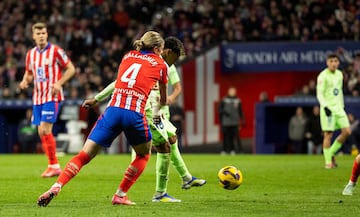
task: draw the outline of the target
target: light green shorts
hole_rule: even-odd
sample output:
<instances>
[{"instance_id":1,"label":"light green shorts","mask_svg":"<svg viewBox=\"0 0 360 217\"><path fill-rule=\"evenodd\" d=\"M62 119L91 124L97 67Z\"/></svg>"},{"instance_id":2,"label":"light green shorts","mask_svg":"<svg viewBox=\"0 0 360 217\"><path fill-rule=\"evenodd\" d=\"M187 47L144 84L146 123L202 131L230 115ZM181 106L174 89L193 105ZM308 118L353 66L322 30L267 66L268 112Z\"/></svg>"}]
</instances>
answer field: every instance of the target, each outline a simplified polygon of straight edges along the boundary
<instances>
[{"instance_id":1,"label":"light green shorts","mask_svg":"<svg viewBox=\"0 0 360 217\"><path fill-rule=\"evenodd\" d=\"M168 142L168 138L173 136L176 135L176 131L177 129L169 120L161 118L162 124L163 122L164 128L162 129L160 129L154 125L152 121L149 121L150 131L151 129L153 145L157 146L164 143Z\"/></svg>"},{"instance_id":2,"label":"light green shorts","mask_svg":"<svg viewBox=\"0 0 360 217\"><path fill-rule=\"evenodd\" d=\"M346 128L350 126L350 125L346 112L343 110L336 112L332 112L332 115L328 117L327 117L323 108L322 108L320 112L320 119L322 131L334 131L340 129Z\"/></svg>"}]
</instances>

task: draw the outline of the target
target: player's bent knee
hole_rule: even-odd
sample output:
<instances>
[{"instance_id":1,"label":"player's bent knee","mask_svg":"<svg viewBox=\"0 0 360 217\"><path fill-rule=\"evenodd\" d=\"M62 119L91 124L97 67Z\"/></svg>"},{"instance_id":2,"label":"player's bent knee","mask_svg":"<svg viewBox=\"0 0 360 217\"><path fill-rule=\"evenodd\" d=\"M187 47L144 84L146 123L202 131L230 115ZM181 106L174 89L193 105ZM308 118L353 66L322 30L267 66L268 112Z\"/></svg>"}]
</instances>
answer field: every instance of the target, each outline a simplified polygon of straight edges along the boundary
<instances>
[{"instance_id":1,"label":"player's bent knee","mask_svg":"<svg viewBox=\"0 0 360 217\"><path fill-rule=\"evenodd\" d=\"M84 147L83 145L82 151L83 151L88 154L90 158L94 158L103 147L97 144L93 141L91 139L87 139L85 142Z\"/></svg>"},{"instance_id":2,"label":"player's bent knee","mask_svg":"<svg viewBox=\"0 0 360 217\"><path fill-rule=\"evenodd\" d=\"M158 153L170 153L170 146L169 142L165 142L167 143L163 143L157 146L155 146Z\"/></svg>"},{"instance_id":3,"label":"player's bent knee","mask_svg":"<svg viewBox=\"0 0 360 217\"><path fill-rule=\"evenodd\" d=\"M172 144L176 143L177 139L176 135L169 137L169 139L168 139L170 144Z\"/></svg>"},{"instance_id":4,"label":"player's bent knee","mask_svg":"<svg viewBox=\"0 0 360 217\"><path fill-rule=\"evenodd\" d=\"M137 145L132 146L137 155L148 155L150 153L151 141Z\"/></svg>"},{"instance_id":5,"label":"player's bent knee","mask_svg":"<svg viewBox=\"0 0 360 217\"><path fill-rule=\"evenodd\" d=\"M147 155L142 155L142 156L147 162L150 158L150 154L145 154Z\"/></svg>"}]
</instances>

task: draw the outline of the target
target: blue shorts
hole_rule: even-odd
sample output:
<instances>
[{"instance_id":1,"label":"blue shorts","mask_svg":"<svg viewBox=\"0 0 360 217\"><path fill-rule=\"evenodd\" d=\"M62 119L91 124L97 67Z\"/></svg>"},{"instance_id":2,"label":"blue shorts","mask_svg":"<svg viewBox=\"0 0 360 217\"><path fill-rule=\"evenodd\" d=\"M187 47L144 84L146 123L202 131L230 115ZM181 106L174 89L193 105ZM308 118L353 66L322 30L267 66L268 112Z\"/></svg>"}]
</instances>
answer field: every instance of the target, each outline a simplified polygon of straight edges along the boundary
<instances>
[{"instance_id":1,"label":"blue shorts","mask_svg":"<svg viewBox=\"0 0 360 217\"><path fill-rule=\"evenodd\" d=\"M37 105L33 105L33 118L32 123L38 126L40 125L40 122L55 123L57 119L61 107L61 103L52 101L54 102L48 102L43 104Z\"/></svg>"},{"instance_id":2,"label":"blue shorts","mask_svg":"<svg viewBox=\"0 0 360 217\"><path fill-rule=\"evenodd\" d=\"M152 136L145 116L137 112L129 110L116 107L107 107L103 114L99 117L88 137L91 140L95 142L95 143L104 147L109 147L115 138L122 132L124 132L126 137L129 144L133 146L147 142L151 140Z\"/></svg>"}]
</instances>

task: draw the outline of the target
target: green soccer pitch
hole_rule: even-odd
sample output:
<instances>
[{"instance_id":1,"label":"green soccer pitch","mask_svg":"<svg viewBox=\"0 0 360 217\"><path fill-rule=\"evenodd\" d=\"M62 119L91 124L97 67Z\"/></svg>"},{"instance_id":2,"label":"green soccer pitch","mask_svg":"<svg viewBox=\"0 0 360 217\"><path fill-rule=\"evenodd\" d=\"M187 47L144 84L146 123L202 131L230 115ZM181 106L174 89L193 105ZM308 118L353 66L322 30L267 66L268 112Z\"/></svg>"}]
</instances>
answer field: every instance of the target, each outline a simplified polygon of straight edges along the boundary
<instances>
[{"instance_id":1,"label":"green soccer pitch","mask_svg":"<svg viewBox=\"0 0 360 217\"><path fill-rule=\"evenodd\" d=\"M134 206L112 206L111 198L117 187L130 160L130 155L111 155L99 154L90 164L86 165L74 179L64 187L58 196L46 207L38 207L36 203L37 197L45 191L55 182L56 178L40 178L41 172L45 169L46 159L44 155L0 155L0 216L48 216L52 217L61 216L69 217L74 216L126 216L195 217L202 216L207 217L230 216L317 216L335 217L344 216L360 216L360 189L355 189L354 196L343 196L342 191L349 178L354 157L346 155L337 157L339 168L328 170L324 168L323 156L289 155L247 155L223 156L212 154L184 154L183 157L190 171L194 176L207 179L207 184L201 187L195 187L189 190L181 190L181 180L171 165L168 194L182 200L182 203L156 203L150 202L155 188L155 162L156 158L154 154L143 174L128 193L130 199L138 204ZM237 167L242 171L244 178L242 185L237 190L225 190L220 187L217 181L217 171L225 165L232 165ZM59 158L62 166L73 156L67 155Z\"/></svg>"}]
</instances>

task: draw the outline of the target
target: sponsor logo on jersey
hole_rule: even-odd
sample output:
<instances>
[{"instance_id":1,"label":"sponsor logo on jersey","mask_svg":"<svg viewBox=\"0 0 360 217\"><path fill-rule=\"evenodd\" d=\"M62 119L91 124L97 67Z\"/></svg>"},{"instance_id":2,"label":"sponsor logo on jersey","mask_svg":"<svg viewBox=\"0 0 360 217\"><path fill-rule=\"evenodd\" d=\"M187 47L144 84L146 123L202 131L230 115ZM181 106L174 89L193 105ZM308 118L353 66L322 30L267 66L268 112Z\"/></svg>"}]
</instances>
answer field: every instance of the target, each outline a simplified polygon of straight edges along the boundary
<instances>
[{"instance_id":1,"label":"sponsor logo on jersey","mask_svg":"<svg viewBox=\"0 0 360 217\"><path fill-rule=\"evenodd\" d=\"M43 67L38 67L36 71L36 81L39 82L47 82L48 80L48 78L46 78L45 71Z\"/></svg>"},{"instance_id":2,"label":"sponsor logo on jersey","mask_svg":"<svg viewBox=\"0 0 360 217\"><path fill-rule=\"evenodd\" d=\"M54 115L54 111L42 111L41 114L44 115Z\"/></svg>"}]
</instances>

